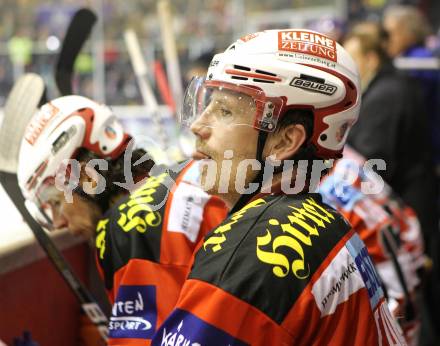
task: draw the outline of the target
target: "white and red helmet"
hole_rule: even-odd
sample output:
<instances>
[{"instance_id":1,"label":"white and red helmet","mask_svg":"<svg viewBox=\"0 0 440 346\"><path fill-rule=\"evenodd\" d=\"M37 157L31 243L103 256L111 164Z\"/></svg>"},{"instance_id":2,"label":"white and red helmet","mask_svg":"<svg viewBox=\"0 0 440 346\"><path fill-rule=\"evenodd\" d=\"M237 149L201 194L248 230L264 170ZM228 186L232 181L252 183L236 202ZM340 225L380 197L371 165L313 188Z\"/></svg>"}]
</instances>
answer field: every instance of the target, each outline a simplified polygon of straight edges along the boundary
<instances>
[{"instance_id":1,"label":"white and red helmet","mask_svg":"<svg viewBox=\"0 0 440 346\"><path fill-rule=\"evenodd\" d=\"M181 121L189 126L203 111L199 101L203 99L198 90L205 88L220 88L243 93L253 98L256 108L254 127L263 131L273 131L276 127L277 121L290 109L310 109L314 115L314 126L310 144L314 146L315 156L325 159L340 157L350 128L357 121L360 105L360 80L355 62L342 46L332 39L317 32L301 29L290 29L286 30L269 30L248 35L238 40L221 53L214 56L209 67L205 80L195 79L187 89L181 114Z\"/></svg>"},{"instance_id":2,"label":"white and red helmet","mask_svg":"<svg viewBox=\"0 0 440 346\"><path fill-rule=\"evenodd\" d=\"M18 178L19 184L24 196L28 200L36 203L41 209L39 192L44 185L53 185L56 175L64 161L75 157L79 149L83 148L93 153L100 158L109 159L116 159L122 154L131 138L124 131L120 123L110 108L81 96L63 96L45 104L35 113L26 129L19 153Z\"/></svg>"}]
</instances>

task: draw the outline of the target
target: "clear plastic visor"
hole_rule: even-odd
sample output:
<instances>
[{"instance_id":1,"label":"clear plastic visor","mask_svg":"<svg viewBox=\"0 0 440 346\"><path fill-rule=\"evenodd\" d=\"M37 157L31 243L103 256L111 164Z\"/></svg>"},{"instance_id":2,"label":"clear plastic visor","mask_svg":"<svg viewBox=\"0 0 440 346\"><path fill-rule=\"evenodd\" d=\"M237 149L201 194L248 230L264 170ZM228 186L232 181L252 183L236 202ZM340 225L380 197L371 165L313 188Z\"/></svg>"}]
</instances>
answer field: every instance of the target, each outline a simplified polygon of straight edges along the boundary
<instances>
[{"instance_id":1,"label":"clear plastic visor","mask_svg":"<svg viewBox=\"0 0 440 346\"><path fill-rule=\"evenodd\" d=\"M65 202L65 198L64 193L55 186L53 178L49 178L39 187L33 200L34 204L31 211L37 222L45 228L49 230L62 229L66 227L67 225L62 213L62 209Z\"/></svg>"},{"instance_id":2,"label":"clear plastic visor","mask_svg":"<svg viewBox=\"0 0 440 346\"><path fill-rule=\"evenodd\" d=\"M271 131L275 128L281 106L279 99L267 99L263 91L252 87L223 82L213 81L206 81L204 77L194 77L186 91L179 117L181 124L190 128L197 123L206 127L214 127L222 125L233 126L248 126L267 131Z\"/></svg>"}]
</instances>

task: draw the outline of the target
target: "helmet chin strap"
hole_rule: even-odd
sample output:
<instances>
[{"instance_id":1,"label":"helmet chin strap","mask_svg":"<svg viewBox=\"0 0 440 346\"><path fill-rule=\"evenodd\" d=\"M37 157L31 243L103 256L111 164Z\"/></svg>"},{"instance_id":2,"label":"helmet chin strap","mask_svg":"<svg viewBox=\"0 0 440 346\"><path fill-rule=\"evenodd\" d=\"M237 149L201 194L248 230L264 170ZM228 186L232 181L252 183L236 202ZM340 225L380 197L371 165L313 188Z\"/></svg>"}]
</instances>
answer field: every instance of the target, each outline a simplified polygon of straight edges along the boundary
<instances>
[{"instance_id":1,"label":"helmet chin strap","mask_svg":"<svg viewBox=\"0 0 440 346\"><path fill-rule=\"evenodd\" d=\"M258 187L256 191L250 194L245 195L241 195L239 199L232 209L231 208L230 214L238 211L242 208L255 196L259 193L263 185L263 181L266 161L265 158L263 161L263 152L266 141L268 136L268 132L264 131L260 131L258 136L257 143L256 158L260 163L262 168L259 171L252 183L257 183ZM314 146L312 144L308 144L304 147L301 147L294 155L292 158L296 161L301 160L306 160L309 158L314 156L316 151ZM273 166L273 173L276 174L283 172L284 161L278 166ZM306 178L310 178L308 173Z\"/></svg>"},{"instance_id":2,"label":"helmet chin strap","mask_svg":"<svg viewBox=\"0 0 440 346\"><path fill-rule=\"evenodd\" d=\"M231 208L230 214L238 211L242 208L256 195L260 192L262 186L264 173L265 161L263 158L263 152L266 141L268 136L268 132L264 131L259 131L257 142L256 159L261 163L261 168L252 183L257 183L258 187L255 192L249 194L245 194L241 195L239 199L232 209ZM281 165L280 167L273 167L276 169L282 169ZM275 174L279 172L274 171Z\"/></svg>"}]
</instances>

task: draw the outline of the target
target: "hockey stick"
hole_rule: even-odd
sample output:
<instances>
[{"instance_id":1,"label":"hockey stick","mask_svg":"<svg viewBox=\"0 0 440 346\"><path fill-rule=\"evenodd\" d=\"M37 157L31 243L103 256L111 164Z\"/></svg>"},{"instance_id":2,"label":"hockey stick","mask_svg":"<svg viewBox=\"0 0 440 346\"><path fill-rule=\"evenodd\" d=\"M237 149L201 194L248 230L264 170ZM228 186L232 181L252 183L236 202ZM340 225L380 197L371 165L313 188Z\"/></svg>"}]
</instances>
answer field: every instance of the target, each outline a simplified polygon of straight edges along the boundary
<instances>
[{"instance_id":1,"label":"hockey stick","mask_svg":"<svg viewBox=\"0 0 440 346\"><path fill-rule=\"evenodd\" d=\"M62 47L57 60L55 72L55 79L57 87L62 96L73 94L72 86L72 82L74 63L82 47L89 36L97 18L93 11L86 8L82 8L75 13L69 25L63 41Z\"/></svg>"},{"instance_id":2,"label":"hockey stick","mask_svg":"<svg viewBox=\"0 0 440 346\"><path fill-rule=\"evenodd\" d=\"M176 108L176 106L174 102L172 94L169 87L166 75L161 62L157 59L154 64L154 67L156 82L157 87L163 101L166 104L175 112Z\"/></svg>"},{"instance_id":3,"label":"hockey stick","mask_svg":"<svg viewBox=\"0 0 440 346\"><path fill-rule=\"evenodd\" d=\"M125 42L131 61L132 66L136 76L143 100L147 107L151 108L151 111L156 112L158 108L158 103L155 97L151 87L148 81L147 71L147 67L143 58L138 38L135 32L131 29L127 29L124 33L124 38Z\"/></svg>"},{"instance_id":4,"label":"hockey stick","mask_svg":"<svg viewBox=\"0 0 440 346\"><path fill-rule=\"evenodd\" d=\"M143 58L138 38L136 34L133 30L129 29L124 32L124 38L131 61L132 66L136 76L143 100L145 105L150 108L151 119L161 145L166 154L167 161L169 161L169 156L167 151L169 148L169 142L167 134L164 129L160 116L158 108L158 103L149 83L147 73L147 67Z\"/></svg>"},{"instance_id":5,"label":"hockey stick","mask_svg":"<svg viewBox=\"0 0 440 346\"><path fill-rule=\"evenodd\" d=\"M160 0L157 4L157 9L158 13L164 52L168 79L173 94L175 106L179 107L181 103L183 96L182 83L180 70L177 51L173 28L173 19L171 13L170 4L168 0Z\"/></svg>"},{"instance_id":6,"label":"hockey stick","mask_svg":"<svg viewBox=\"0 0 440 346\"><path fill-rule=\"evenodd\" d=\"M97 328L105 341L107 337L107 319L90 294L76 277L67 262L46 233L31 215L25 205L25 200L18 185L17 172L19 150L25 129L30 119L36 110L44 91L44 81L36 74L27 74L18 79L8 97L4 111L4 118L0 130L0 182L18 210L30 228L43 250L78 298L84 311Z\"/></svg>"}]
</instances>

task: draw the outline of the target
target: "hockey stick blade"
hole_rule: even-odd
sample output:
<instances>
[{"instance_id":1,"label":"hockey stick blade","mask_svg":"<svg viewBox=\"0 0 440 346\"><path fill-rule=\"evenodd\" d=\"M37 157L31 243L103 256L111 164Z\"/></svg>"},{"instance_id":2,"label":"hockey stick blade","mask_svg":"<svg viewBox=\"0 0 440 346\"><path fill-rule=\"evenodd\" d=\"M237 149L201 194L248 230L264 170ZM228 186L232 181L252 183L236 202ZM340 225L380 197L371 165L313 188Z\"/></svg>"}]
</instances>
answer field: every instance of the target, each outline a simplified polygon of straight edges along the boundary
<instances>
[{"instance_id":1,"label":"hockey stick blade","mask_svg":"<svg viewBox=\"0 0 440 346\"><path fill-rule=\"evenodd\" d=\"M16 173L18 162L18 155L23 133L30 119L36 110L41 99L44 93L44 81L38 74L29 73L20 77L14 85L7 99L4 110L4 117L0 131L0 169L5 172Z\"/></svg>"},{"instance_id":2,"label":"hockey stick blade","mask_svg":"<svg viewBox=\"0 0 440 346\"><path fill-rule=\"evenodd\" d=\"M92 10L86 8L82 8L75 13L70 23L63 41L61 50L57 62L55 72L55 79L57 87L62 96L73 94L72 85L73 69L75 61L84 44L88 38L97 19L97 17Z\"/></svg>"},{"instance_id":3,"label":"hockey stick blade","mask_svg":"<svg viewBox=\"0 0 440 346\"><path fill-rule=\"evenodd\" d=\"M96 326L105 340L107 333L107 319L90 294L76 277L66 261L46 233L30 214L25 205L25 201L19 186L17 176L18 154L25 129L30 119L37 109L44 91L44 82L37 74L27 74L18 79L8 97L5 108L3 121L0 130L0 182L8 195L30 228L38 242L79 300L84 311Z\"/></svg>"}]
</instances>

